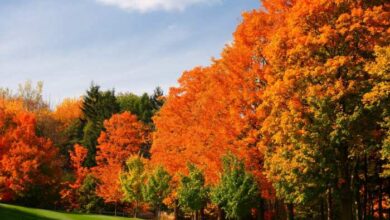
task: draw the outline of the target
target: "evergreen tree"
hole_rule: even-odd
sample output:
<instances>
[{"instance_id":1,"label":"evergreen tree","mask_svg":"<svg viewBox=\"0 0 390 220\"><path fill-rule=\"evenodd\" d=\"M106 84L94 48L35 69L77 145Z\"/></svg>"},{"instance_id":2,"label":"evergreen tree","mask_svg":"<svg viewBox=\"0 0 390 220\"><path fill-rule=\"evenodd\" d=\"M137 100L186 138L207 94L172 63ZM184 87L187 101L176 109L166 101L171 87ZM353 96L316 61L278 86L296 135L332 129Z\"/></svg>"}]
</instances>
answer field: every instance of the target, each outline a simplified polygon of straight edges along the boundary
<instances>
[{"instance_id":1,"label":"evergreen tree","mask_svg":"<svg viewBox=\"0 0 390 220\"><path fill-rule=\"evenodd\" d=\"M83 100L82 110L84 117L83 137L81 142L83 146L87 147L88 153L84 166L91 167L96 165L96 159L95 161L96 152L97 140L100 134L103 129L103 124L104 120L108 119L115 113L119 112L119 106L116 100L115 94L114 90L104 91L105 92L100 91L100 87L96 85L92 84L86 95Z\"/></svg>"}]
</instances>

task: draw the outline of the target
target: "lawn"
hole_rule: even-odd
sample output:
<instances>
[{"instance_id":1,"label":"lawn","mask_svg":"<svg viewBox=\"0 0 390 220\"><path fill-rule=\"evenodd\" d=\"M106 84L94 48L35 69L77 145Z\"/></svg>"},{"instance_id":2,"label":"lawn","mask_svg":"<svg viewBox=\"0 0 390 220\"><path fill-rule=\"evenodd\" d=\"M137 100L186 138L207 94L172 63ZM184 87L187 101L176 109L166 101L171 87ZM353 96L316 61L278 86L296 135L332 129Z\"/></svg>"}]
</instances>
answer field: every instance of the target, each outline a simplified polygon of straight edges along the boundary
<instances>
[{"instance_id":1,"label":"lawn","mask_svg":"<svg viewBox=\"0 0 390 220\"><path fill-rule=\"evenodd\" d=\"M127 220L131 220L129 219L136 220L133 218L117 217L101 215L93 215L83 214L67 213L52 211L40 209L30 208L5 204L0 204L0 219L3 220L96 220L122 220L126 219Z\"/></svg>"}]
</instances>

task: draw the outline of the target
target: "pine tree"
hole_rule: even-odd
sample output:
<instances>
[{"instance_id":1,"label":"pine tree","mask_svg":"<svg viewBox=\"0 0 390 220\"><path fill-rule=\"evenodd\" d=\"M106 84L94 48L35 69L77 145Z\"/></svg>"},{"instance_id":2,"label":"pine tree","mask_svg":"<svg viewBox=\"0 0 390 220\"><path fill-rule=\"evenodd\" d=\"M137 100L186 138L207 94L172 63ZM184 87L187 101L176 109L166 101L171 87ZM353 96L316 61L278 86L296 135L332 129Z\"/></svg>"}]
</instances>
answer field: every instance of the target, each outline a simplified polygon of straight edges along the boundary
<instances>
[{"instance_id":1,"label":"pine tree","mask_svg":"<svg viewBox=\"0 0 390 220\"><path fill-rule=\"evenodd\" d=\"M87 147L88 153L84 166L91 167L96 165L96 147L98 143L97 140L99 136L101 131L104 129L103 124L104 120L108 119L114 114L119 112L119 106L116 100L115 93L113 90L104 92L100 91L100 87L96 85L92 84L86 95L83 100L82 110L84 117L83 138L81 142L83 146Z\"/></svg>"}]
</instances>

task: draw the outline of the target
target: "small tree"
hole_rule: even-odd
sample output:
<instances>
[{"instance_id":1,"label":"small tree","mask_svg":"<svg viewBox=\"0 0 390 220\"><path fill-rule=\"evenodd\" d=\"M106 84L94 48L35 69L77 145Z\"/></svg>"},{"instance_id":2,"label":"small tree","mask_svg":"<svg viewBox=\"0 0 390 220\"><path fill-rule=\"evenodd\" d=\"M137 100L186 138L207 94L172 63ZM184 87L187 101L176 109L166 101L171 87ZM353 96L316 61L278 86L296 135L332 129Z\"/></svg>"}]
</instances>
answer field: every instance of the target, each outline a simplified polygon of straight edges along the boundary
<instances>
[{"instance_id":1,"label":"small tree","mask_svg":"<svg viewBox=\"0 0 390 220\"><path fill-rule=\"evenodd\" d=\"M103 199L97 195L96 194L97 180L93 175L89 174L90 175L87 175L83 182L83 183L78 190L78 202L80 205L80 210L89 213L93 212L98 210L101 206L103 202Z\"/></svg>"},{"instance_id":2,"label":"small tree","mask_svg":"<svg viewBox=\"0 0 390 220\"><path fill-rule=\"evenodd\" d=\"M185 209L190 210L195 212L195 219L197 219L197 215L196 215L198 211L203 209L206 204L208 198L208 194L209 190L205 185L205 180L203 172L199 169L193 164L189 163L188 166L189 173L188 176L182 176L179 187L177 193L179 205ZM203 215L203 212L200 214Z\"/></svg>"},{"instance_id":3,"label":"small tree","mask_svg":"<svg viewBox=\"0 0 390 220\"><path fill-rule=\"evenodd\" d=\"M140 204L143 199L142 192L142 188L145 183L146 178L145 171L145 166L143 160L138 156L132 156L127 160L125 169L121 172L120 179L121 184L124 195L124 201L134 203L134 217L137 217L138 212Z\"/></svg>"},{"instance_id":4,"label":"small tree","mask_svg":"<svg viewBox=\"0 0 390 220\"><path fill-rule=\"evenodd\" d=\"M157 218L159 218L159 216L161 209L163 205L163 200L169 195L170 191L170 182L172 178L171 177L167 171L161 166L158 166L154 171L149 177L146 184L143 188L143 194L145 201L152 205L156 213Z\"/></svg>"},{"instance_id":5,"label":"small tree","mask_svg":"<svg viewBox=\"0 0 390 220\"><path fill-rule=\"evenodd\" d=\"M212 202L216 204L225 211L227 218L232 219L243 219L247 218L250 214L251 208L255 208L259 195L259 191L258 186L252 174L246 172L244 163L232 154L228 154L222 158L223 168L220 178L220 183L213 188L212 189L211 196Z\"/></svg>"}]
</instances>

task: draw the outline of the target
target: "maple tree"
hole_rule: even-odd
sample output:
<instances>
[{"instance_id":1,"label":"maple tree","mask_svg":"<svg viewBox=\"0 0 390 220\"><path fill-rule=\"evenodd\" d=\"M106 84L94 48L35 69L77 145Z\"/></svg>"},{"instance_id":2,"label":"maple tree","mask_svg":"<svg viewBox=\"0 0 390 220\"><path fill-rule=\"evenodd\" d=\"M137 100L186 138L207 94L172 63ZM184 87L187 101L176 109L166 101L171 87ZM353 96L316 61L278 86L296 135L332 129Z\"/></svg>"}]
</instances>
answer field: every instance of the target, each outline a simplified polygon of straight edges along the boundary
<instances>
[{"instance_id":1,"label":"maple tree","mask_svg":"<svg viewBox=\"0 0 390 220\"><path fill-rule=\"evenodd\" d=\"M97 189L97 194L104 198L105 202L110 203L119 203L123 198L119 176L127 160L130 156L139 154L139 152L144 141L144 134L143 125L138 121L136 116L128 112L113 115L109 120L104 121L104 126L105 130L100 135L98 142L96 160L96 165L93 169L95 176L99 181Z\"/></svg>"},{"instance_id":2,"label":"maple tree","mask_svg":"<svg viewBox=\"0 0 390 220\"><path fill-rule=\"evenodd\" d=\"M84 161L86 158L87 153L87 149L80 145L75 145L74 150L69 152L70 154L70 158L71 166L73 170L74 174L74 179L65 183L65 188L61 192L61 198L68 204L64 204L70 209L79 209L80 205L78 201L78 190L83 183L88 173L90 172L88 168L83 166Z\"/></svg>"},{"instance_id":3,"label":"maple tree","mask_svg":"<svg viewBox=\"0 0 390 220\"><path fill-rule=\"evenodd\" d=\"M36 193L40 194L41 198L47 198L46 195L52 191L46 188L54 190L59 182L61 161L57 159L58 149L54 147L51 141L43 137L39 137L36 133L36 121L34 114L25 110L21 101L14 101L0 100L0 170L1 200L5 200L26 199L26 203L36 203L32 205L40 205L35 197L29 197Z\"/></svg>"},{"instance_id":4,"label":"maple tree","mask_svg":"<svg viewBox=\"0 0 390 220\"><path fill-rule=\"evenodd\" d=\"M275 30L273 39L264 49L263 53L267 63L265 67L266 71L267 86L262 97L262 104L258 109L260 121L263 121L260 134L264 137L259 147L267 149L266 160L266 171L279 196L294 204L312 204L318 198L317 204L322 203L320 195L328 194L328 216L332 217L336 216L340 219L353 219L353 201L357 201L361 195L354 196L356 188L362 181L355 177L362 171L359 166L361 159L377 153L373 145L379 139L374 135L377 128L377 118L363 107L362 98L364 94L370 87L368 74L364 70L364 66L372 57L374 47L388 42L388 6L382 1L373 2L363 1L318 1L314 2L298 1L291 5L285 16L285 21ZM336 199L337 194L340 201L333 202L341 205L340 213L332 213L333 206L331 201ZM382 198L382 190L377 195Z\"/></svg>"}]
</instances>

